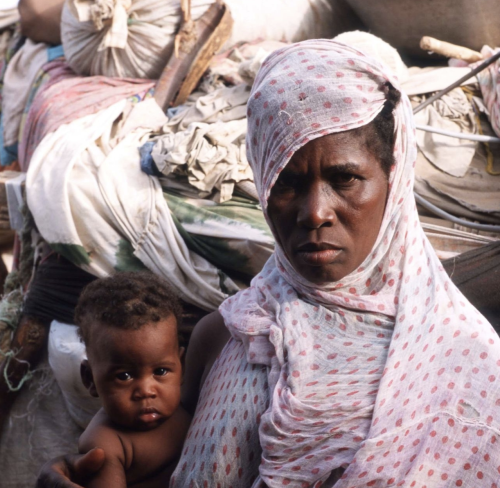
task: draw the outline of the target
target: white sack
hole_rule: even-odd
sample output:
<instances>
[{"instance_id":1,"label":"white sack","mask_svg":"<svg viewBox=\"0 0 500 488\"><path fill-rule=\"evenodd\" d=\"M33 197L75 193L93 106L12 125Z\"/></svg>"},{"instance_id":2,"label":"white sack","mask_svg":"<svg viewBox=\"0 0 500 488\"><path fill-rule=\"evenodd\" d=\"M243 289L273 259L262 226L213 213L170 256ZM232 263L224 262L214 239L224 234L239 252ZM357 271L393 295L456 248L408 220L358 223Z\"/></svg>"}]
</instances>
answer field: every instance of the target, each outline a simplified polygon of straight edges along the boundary
<instances>
[{"instance_id":1,"label":"white sack","mask_svg":"<svg viewBox=\"0 0 500 488\"><path fill-rule=\"evenodd\" d=\"M180 21L180 0L66 0L63 10L61 24L61 36L66 58L73 70L82 75L101 75L119 77L146 78L157 79L173 52L173 43ZM191 0L192 18L197 20L215 0Z\"/></svg>"},{"instance_id":2,"label":"white sack","mask_svg":"<svg viewBox=\"0 0 500 488\"><path fill-rule=\"evenodd\" d=\"M54 320L51 324L48 343L48 358L50 366L61 391L69 413L71 417L78 426L85 429L90 421L101 407L100 399L92 397L81 381L80 368L81 363L86 357L85 346L78 336L77 326L61 323Z\"/></svg>"},{"instance_id":3,"label":"white sack","mask_svg":"<svg viewBox=\"0 0 500 488\"><path fill-rule=\"evenodd\" d=\"M402 60L397 50L389 44L378 37L367 32L359 31L351 31L340 34L333 39L356 48L368 55L380 60L391 70L401 83L407 80L409 76L407 67Z\"/></svg>"},{"instance_id":4,"label":"white sack","mask_svg":"<svg viewBox=\"0 0 500 488\"><path fill-rule=\"evenodd\" d=\"M225 46L233 45L241 41L249 42L258 39L293 42L314 38L327 38L332 37L336 34L335 29L339 27L334 18L333 0L225 0L226 5L230 8L234 23L231 39Z\"/></svg>"}]
</instances>

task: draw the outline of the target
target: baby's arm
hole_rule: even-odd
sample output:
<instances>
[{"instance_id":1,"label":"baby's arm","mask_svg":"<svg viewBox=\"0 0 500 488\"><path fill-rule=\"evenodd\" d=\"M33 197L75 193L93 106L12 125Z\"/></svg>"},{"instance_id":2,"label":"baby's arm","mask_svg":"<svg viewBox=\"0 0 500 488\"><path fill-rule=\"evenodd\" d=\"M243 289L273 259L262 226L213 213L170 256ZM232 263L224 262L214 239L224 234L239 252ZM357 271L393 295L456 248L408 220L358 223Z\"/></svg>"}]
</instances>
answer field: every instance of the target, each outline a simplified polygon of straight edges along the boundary
<instances>
[{"instance_id":1,"label":"baby's arm","mask_svg":"<svg viewBox=\"0 0 500 488\"><path fill-rule=\"evenodd\" d=\"M98 473L85 484L85 488L126 488L127 486L125 471L125 456L124 447L117 433L108 427L100 426L90 427L81 435L79 443L79 452L83 454L96 447L102 448L105 453L105 460L103 466Z\"/></svg>"}]
</instances>

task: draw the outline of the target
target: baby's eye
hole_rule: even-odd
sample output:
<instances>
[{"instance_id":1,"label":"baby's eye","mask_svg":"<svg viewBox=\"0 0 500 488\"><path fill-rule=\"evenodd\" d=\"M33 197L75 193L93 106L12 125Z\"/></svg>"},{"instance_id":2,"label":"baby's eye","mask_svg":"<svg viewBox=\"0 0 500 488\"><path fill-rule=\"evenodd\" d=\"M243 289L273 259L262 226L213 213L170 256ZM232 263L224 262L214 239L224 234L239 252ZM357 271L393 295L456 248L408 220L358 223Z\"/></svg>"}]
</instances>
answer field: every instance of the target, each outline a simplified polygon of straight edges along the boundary
<instances>
[{"instance_id":1,"label":"baby's eye","mask_svg":"<svg viewBox=\"0 0 500 488\"><path fill-rule=\"evenodd\" d=\"M156 368L154 371L154 375L159 376L165 376L168 372L168 370L169 369L160 367L161 368Z\"/></svg>"},{"instance_id":2,"label":"baby's eye","mask_svg":"<svg viewBox=\"0 0 500 488\"><path fill-rule=\"evenodd\" d=\"M116 373L116 378L121 381L127 381L131 379L132 377L130 373L126 372L122 372L117 374Z\"/></svg>"}]
</instances>

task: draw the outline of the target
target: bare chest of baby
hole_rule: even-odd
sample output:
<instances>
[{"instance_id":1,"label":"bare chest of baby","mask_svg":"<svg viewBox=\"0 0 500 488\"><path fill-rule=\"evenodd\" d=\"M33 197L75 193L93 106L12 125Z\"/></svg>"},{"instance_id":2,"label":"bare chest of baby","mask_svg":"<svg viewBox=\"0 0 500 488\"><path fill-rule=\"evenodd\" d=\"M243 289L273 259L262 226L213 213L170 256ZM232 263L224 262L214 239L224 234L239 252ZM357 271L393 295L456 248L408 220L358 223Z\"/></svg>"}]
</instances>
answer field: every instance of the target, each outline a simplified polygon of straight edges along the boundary
<instances>
[{"instance_id":1,"label":"bare chest of baby","mask_svg":"<svg viewBox=\"0 0 500 488\"><path fill-rule=\"evenodd\" d=\"M190 422L190 417L180 406L175 413L161 424L150 430L140 431L124 429L114 425L103 411L97 414L79 439L79 452L84 453L98 446L105 450L105 462L103 468L86 484L87 488L102 488L112 486L116 488L132 487L137 488L163 488L168 485L170 477L176 465Z\"/></svg>"}]
</instances>

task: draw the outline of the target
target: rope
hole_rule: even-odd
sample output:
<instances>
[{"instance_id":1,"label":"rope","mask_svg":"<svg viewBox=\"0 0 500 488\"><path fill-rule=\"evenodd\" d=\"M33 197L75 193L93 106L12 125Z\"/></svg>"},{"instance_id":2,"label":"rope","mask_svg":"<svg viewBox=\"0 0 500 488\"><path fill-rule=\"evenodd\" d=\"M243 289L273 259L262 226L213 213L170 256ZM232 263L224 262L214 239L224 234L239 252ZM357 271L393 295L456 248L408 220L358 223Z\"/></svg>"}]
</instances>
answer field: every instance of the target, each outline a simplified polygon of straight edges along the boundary
<instances>
[{"instance_id":1,"label":"rope","mask_svg":"<svg viewBox=\"0 0 500 488\"><path fill-rule=\"evenodd\" d=\"M4 366L3 377L4 375L5 382L8 388L12 392L16 392L20 390L26 382L30 380L33 376L33 373L29 369L20 381L18 385L14 386L10 381L8 374L8 370L10 363L13 358L19 363L23 364L23 363L28 365L28 369L30 366L30 363L28 361L16 359L15 357L16 353L12 350L5 353L4 357L6 358L6 362Z\"/></svg>"},{"instance_id":2,"label":"rope","mask_svg":"<svg viewBox=\"0 0 500 488\"><path fill-rule=\"evenodd\" d=\"M11 329L15 330L17 328L22 309L23 301L23 296L22 289L18 288L8 293L3 296L0 302L0 321L8 325Z\"/></svg>"}]
</instances>

